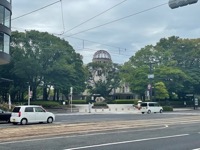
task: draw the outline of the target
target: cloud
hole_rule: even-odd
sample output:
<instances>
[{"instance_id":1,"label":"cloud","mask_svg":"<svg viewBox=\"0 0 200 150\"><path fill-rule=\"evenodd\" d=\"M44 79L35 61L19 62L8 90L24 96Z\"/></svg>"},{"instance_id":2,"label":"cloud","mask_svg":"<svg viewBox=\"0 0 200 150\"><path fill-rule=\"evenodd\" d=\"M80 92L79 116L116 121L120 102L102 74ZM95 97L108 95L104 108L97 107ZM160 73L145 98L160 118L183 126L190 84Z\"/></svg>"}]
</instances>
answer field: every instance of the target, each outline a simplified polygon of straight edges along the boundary
<instances>
[{"instance_id":1,"label":"cloud","mask_svg":"<svg viewBox=\"0 0 200 150\"><path fill-rule=\"evenodd\" d=\"M112 58L115 63L123 63L129 59L134 53L147 45L154 45L162 38L172 36L174 35L183 38L199 38L200 33L199 20L198 14L200 13L200 2L173 10L167 6L168 0L127 0L127 1L102 15L67 33L62 36L73 46L75 50L83 56L84 63L89 63L92 59L93 55L96 51L101 49L106 50L110 53ZM122 1L123 0L68 0L62 1L63 7L63 11L65 30L66 31L72 28L86 20L98 14ZM17 27L20 31L33 29L41 31L46 31L52 33L60 33L63 31L63 27L61 7L61 3L56 3L56 4L42 10L12 21L12 26L15 31ZM12 7L13 9L12 19L16 17L39 8L56 1L57 0L47 0L43 1L39 0L30 1L24 0L13 1ZM68 35L89 29L132 14L133 16L86 32L75 35L75 37L86 39L90 41L96 41L97 43L85 41L83 46L83 41L67 37ZM167 4L144 12L148 9L165 3Z\"/></svg>"}]
</instances>

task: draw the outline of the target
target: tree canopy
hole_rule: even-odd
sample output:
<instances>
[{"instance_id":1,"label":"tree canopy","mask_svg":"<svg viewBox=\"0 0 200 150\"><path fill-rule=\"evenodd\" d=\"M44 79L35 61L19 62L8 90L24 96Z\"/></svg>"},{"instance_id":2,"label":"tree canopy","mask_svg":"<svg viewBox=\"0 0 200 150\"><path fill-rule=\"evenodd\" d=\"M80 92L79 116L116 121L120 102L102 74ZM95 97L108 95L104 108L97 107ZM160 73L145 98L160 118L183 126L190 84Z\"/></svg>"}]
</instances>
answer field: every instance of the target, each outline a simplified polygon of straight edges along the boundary
<instances>
[{"instance_id":1,"label":"tree canopy","mask_svg":"<svg viewBox=\"0 0 200 150\"><path fill-rule=\"evenodd\" d=\"M33 31L20 32L16 31L12 33L11 44L11 63L5 66L0 66L1 70L2 70L0 76L6 78L12 79L13 81L11 93L13 99L17 99L17 97L21 99L24 97L16 95L17 93L22 95L28 89L28 85L30 85L33 95L32 99L37 99L37 87L39 86L43 87L43 99L48 99L48 92L50 87L54 87L54 99L59 99L59 93L63 94L67 97L70 87L73 87L75 93L79 93L84 90L85 86L84 82L86 77L86 72L83 66L82 58L80 54L76 53L74 49L70 46L68 42L46 32L40 32L32 30Z\"/></svg>"},{"instance_id":2,"label":"tree canopy","mask_svg":"<svg viewBox=\"0 0 200 150\"><path fill-rule=\"evenodd\" d=\"M200 82L199 70L200 64L200 39L182 39L178 37L173 36L168 38L162 38L155 46L151 45L148 45L138 51L135 55L131 57L129 61L124 64L121 74L125 79L125 81L129 82L131 87L132 91L137 93L141 95L147 90L147 86L149 82L150 82L148 78L148 74L154 74L153 84L157 85L157 83L162 82L166 88L168 93L169 91L169 96L172 97L173 93L180 95L183 93L190 93L199 94Z\"/></svg>"}]
</instances>

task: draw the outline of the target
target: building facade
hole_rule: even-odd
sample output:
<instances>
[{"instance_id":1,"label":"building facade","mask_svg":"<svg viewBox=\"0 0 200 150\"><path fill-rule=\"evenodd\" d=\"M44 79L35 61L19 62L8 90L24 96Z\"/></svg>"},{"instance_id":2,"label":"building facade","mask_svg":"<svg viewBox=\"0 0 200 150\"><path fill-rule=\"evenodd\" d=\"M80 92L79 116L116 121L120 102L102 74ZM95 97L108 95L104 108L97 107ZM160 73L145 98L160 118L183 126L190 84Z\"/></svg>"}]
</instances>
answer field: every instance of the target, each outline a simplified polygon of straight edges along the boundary
<instances>
[{"instance_id":1,"label":"building facade","mask_svg":"<svg viewBox=\"0 0 200 150\"><path fill-rule=\"evenodd\" d=\"M0 0L0 65L9 63L10 61L10 44L11 28L11 18L12 10L11 6L12 0Z\"/></svg>"},{"instance_id":2,"label":"building facade","mask_svg":"<svg viewBox=\"0 0 200 150\"><path fill-rule=\"evenodd\" d=\"M110 94L110 96L114 99L131 99L135 98L135 96L131 91L128 83L121 81L120 84L121 85L117 88L112 90ZM100 50L94 53L92 61L94 63L102 63L100 64L112 63L111 55L106 51L104 50ZM100 80L106 82L107 76L107 74L106 73L102 73L102 69L100 68L98 68L94 70L91 67L90 71L92 74L92 79L96 82ZM84 95L89 95L89 94L86 89L86 92L85 90ZM93 86L95 86L92 81L90 81L90 85Z\"/></svg>"}]
</instances>

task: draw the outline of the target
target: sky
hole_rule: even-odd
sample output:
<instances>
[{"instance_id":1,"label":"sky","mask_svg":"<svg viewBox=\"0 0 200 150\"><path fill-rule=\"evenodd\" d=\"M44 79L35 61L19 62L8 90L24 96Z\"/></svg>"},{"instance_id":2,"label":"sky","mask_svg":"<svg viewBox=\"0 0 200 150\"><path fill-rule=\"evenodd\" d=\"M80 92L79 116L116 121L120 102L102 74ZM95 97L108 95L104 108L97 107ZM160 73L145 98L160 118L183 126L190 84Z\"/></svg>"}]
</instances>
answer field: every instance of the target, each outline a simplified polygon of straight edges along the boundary
<instances>
[{"instance_id":1,"label":"sky","mask_svg":"<svg viewBox=\"0 0 200 150\"><path fill-rule=\"evenodd\" d=\"M167 38L171 36L178 36L181 38L187 38L191 39L200 37L200 2L195 4L177 8L178 9L171 9L168 5L168 0L60 0L36 0L32 1L24 0L12 0L12 32L17 30L22 32L32 30L37 30L43 32L48 32L66 40L75 50L75 51L83 56L83 62L86 64L92 61L94 53L99 50L105 50L109 52L114 63L122 64L128 61L130 57L134 55L140 49L148 45L154 45L162 38ZM39 9L47 5L51 5L40 10Z\"/></svg>"}]
</instances>

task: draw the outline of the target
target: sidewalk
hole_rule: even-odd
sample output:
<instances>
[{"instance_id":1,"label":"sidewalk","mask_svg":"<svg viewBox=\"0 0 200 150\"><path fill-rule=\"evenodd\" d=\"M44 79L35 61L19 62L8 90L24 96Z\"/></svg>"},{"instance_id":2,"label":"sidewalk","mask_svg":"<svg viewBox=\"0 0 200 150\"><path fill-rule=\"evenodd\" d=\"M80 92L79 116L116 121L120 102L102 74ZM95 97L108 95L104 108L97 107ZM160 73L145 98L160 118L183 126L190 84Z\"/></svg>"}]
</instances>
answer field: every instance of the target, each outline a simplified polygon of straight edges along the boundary
<instances>
[{"instance_id":1,"label":"sidewalk","mask_svg":"<svg viewBox=\"0 0 200 150\"><path fill-rule=\"evenodd\" d=\"M78 108L80 114L81 112L84 113L137 113L140 111L134 107L133 106L132 104L121 104L123 105L117 104L108 104L108 108L89 108L89 105L76 105L76 108Z\"/></svg>"},{"instance_id":2,"label":"sidewalk","mask_svg":"<svg viewBox=\"0 0 200 150\"><path fill-rule=\"evenodd\" d=\"M75 105L75 108L69 109L71 108L65 109L47 110L56 114L75 115L93 114L140 114L141 112L131 104L108 104L108 108L89 108L89 105L87 104L84 104L80 105ZM200 109L195 109L192 107L187 107L185 108L174 108L173 111L174 113L178 113L191 111L197 111L199 113Z\"/></svg>"}]
</instances>

